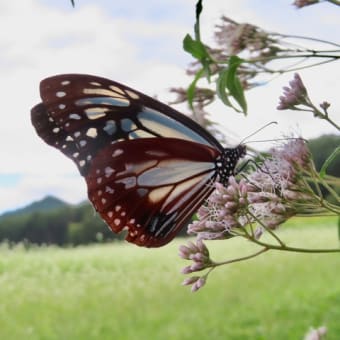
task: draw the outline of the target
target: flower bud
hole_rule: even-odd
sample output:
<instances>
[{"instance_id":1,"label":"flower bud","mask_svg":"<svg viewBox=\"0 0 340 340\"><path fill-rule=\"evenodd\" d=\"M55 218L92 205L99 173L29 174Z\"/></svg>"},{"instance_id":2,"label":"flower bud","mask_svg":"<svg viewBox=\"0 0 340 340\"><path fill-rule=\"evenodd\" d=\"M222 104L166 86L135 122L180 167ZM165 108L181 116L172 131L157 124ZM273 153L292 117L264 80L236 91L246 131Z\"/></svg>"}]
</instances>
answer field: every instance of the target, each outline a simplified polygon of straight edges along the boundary
<instances>
[{"instance_id":1,"label":"flower bud","mask_svg":"<svg viewBox=\"0 0 340 340\"><path fill-rule=\"evenodd\" d=\"M197 281L200 277L198 276L192 276L194 277L187 278L183 280L182 285L190 285Z\"/></svg>"},{"instance_id":2,"label":"flower bud","mask_svg":"<svg viewBox=\"0 0 340 340\"><path fill-rule=\"evenodd\" d=\"M262 235L264 231L264 228L262 226L258 226L255 230L254 232L254 236L256 240L259 240Z\"/></svg>"},{"instance_id":3,"label":"flower bud","mask_svg":"<svg viewBox=\"0 0 340 340\"><path fill-rule=\"evenodd\" d=\"M191 290L193 291L191 292L195 292L196 291L205 285L206 281L207 280L203 277L200 277L192 286Z\"/></svg>"}]
</instances>

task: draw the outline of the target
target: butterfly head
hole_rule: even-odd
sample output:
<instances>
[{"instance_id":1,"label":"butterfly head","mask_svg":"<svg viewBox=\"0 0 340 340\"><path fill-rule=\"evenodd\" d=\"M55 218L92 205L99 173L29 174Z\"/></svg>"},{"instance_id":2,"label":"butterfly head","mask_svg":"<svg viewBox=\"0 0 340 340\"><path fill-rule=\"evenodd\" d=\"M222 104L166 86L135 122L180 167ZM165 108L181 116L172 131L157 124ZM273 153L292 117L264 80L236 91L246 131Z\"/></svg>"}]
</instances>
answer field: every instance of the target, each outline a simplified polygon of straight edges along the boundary
<instances>
[{"instance_id":1,"label":"butterfly head","mask_svg":"<svg viewBox=\"0 0 340 340\"><path fill-rule=\"evenodd\" d=\"M235 169L239 159L243 158L246 154L246 147L243 143L234 148L226 148L222 151L221 156L217 159L216 164L217 168L217 172L219 176L219 180L222 184L226 186L228 182L229 177L235 175Z\"/></svg>"}]
</instances>

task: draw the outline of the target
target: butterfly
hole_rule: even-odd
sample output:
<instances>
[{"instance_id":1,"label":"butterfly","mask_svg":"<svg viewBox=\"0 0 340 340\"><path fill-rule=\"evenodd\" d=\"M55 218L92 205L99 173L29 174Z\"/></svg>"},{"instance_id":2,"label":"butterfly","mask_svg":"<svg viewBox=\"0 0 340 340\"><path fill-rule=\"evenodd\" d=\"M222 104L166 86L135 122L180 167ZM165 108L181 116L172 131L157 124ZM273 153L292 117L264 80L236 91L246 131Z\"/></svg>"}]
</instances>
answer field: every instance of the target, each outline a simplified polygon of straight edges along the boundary
<instances>
[{"instance_id":1,"label":"butterfly","mask_svg":"<svg viewBox=\"0 0 340 340\"><path fill-rule=\"evenodd\" d=\"M159 247L169 243L187 223L198 208L213 190L212 183L217 180L226 185L230 176L235 174L235 168L239 159L245 156L246 146L241 144L234 148L225 148L207 131L193 120L168 106L148 96L116 82L101 77L79 74L64 74L50 77L41 81L40 90L42 102L31 109L31 121L38 135L48 144L56 148L74 161L87 184L88 196L94 207L113 232L119 233L123 230L127 230L126 240L140 246L151 247Z\"/></svg>"}]
</instances>

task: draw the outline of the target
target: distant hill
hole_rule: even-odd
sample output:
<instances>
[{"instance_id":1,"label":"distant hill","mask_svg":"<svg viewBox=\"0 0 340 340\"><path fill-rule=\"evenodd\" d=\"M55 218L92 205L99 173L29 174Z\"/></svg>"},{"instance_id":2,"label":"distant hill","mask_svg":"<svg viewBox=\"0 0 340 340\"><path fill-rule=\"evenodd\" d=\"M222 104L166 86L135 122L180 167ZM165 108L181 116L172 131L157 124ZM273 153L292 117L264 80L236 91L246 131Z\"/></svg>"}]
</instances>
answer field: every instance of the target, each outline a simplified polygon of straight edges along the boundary
<instances>
[{"instance_id":1,"label":"distant hill","mask_svg":"<svg viewBox=\"0 0 340 340\"><path fill-rule=\"evenodd\" d=\"M0 218L12 216L10 215L21 215L28 214L36 212L49 212L58 209L66 207L70 205L64 201L61 200L53 196L47 196L41 200L33 202L25 207L10 211L0 215Z\"/></svg>"},{"instance_id":2,"label":"distant hill","mask_svg":"<svg viewBox=\"0 0 340 340\"><path fill-rule=\"evenodd\" d=\"M88 201L75 205L69 204L55 197L48 196L41 200L34 202L23 208L8 212L0 216L0 243L5 241L10 247L17 243L23 242L27 248L31 244L43 245L41 244L72 245L85 244L97 242L106 242L115 239L122 239L124 235L117 235L112 232L98 215L94 213L94 210Z\"/></svg>"}]
</instances>

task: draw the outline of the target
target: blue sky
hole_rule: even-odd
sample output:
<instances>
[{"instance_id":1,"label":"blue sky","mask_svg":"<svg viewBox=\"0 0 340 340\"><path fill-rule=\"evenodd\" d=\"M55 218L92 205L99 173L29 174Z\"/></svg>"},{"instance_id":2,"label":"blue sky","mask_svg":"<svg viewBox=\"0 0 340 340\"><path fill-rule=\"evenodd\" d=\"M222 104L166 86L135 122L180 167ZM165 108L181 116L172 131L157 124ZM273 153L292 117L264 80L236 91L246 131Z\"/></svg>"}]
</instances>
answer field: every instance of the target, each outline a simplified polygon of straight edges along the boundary
<instances>
[{"instance_id":1,"label":"blue sky","mask_svg":"<svg viewBox=\"0 0 340 340\"><path fill-rule=\"evenodd\" d=\"M76 0L76 7L72 8L69 0L14 0L0 2L0 83L2 124L0 124L0 213L23 206L47 195L55 195L71 203L76 203L86 199L86 188L73 163L56 150L44 144L36 135L30 123L29 109L40 101L38 89L40 80L48 76L60 73L90 73L116 80L165 101L173 99L168 90L171 86L185 86L189 82L184 69L191 59L181 48L184 35L192 32L195 1L189 0L142 1L130 0ZM313 36L338 42L338 26L340 15L336 7L325 3L298 11L291 4L292 0L245 0L235 1L205 0L202 21L202 36L208 41L212 41L212 30L222 13L240 22L251 22L272 31ZM282 88L293 76L289 75L276 79L267 86L248 93L250 111L247 120L216 103L210 111L214 113L213 119L219 122L222 130L235 143L269 121L277 120L280 126L263 131L260 138L275 138L282 133L289 133L293 130L301 132L306 138L334 131L325 123L317 121L308 115L291 112L278 112L275 108ZM335 63L317 71L309 70L300 73L310 88L311 95L318 102L326 100L331 101L334 114L339 117L338 89L340 76L339 67Z\"/></svg>"}]
</instances>

